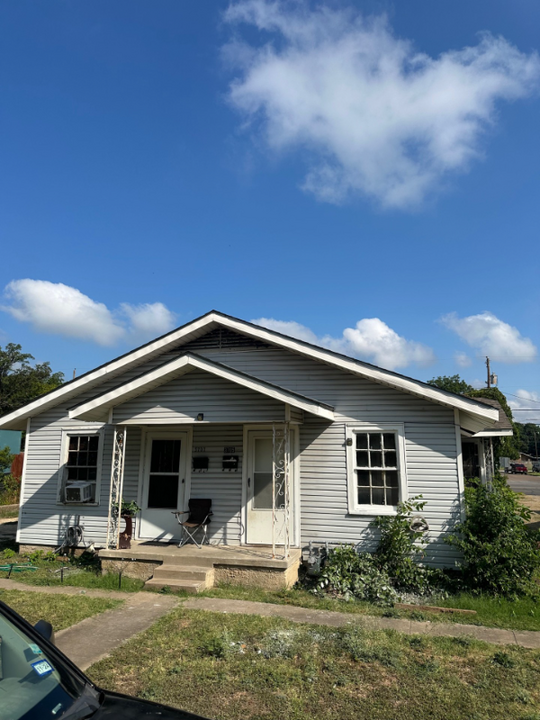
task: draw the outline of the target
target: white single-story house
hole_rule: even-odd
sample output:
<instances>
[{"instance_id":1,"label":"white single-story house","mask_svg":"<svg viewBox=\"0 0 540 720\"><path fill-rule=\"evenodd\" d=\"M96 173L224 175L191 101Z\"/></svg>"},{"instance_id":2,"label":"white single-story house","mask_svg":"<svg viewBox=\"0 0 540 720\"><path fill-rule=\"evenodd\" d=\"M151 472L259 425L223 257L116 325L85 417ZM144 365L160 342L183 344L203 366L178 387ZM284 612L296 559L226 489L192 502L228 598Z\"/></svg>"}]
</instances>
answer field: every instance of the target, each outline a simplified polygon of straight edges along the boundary
<instances>
[{"instance_id":1,"label":"white single-story house","mask_svg":"<svg viewBox=\"0 0 540 720\"><path fill-rule=\"evenodd\" d=\"M499 410L480 401L447 392L427 384L212 310L207 314L69 382L0 419L0 428L27 431L17 542L24 546L58 547L69 527L82 528L81 545L94 544L104 559L129 558L146 560L148 577L159 563L169 563L181 530L172 511L186 509L190 498L211 499L213 515L209 527L210 548L181 548L200 558L228 549L229 565L248 566L247 556L266 559L262 570L289 569L307 545L354 543L369 550L375 541L371 521L378 515L395 513L398 501L422 494L430 540L427 561L440 567L454 564L455 551L443 541L462 511L464 486L462 440L485 436L499 421ZM142 509L135 525L135 541L131 551L118 550L118 523L112 507L119 499L136 501ZM212 558L205 564L226 567ZM241 578L231 573L215 577Z\"/></svg>"}]
</instances>

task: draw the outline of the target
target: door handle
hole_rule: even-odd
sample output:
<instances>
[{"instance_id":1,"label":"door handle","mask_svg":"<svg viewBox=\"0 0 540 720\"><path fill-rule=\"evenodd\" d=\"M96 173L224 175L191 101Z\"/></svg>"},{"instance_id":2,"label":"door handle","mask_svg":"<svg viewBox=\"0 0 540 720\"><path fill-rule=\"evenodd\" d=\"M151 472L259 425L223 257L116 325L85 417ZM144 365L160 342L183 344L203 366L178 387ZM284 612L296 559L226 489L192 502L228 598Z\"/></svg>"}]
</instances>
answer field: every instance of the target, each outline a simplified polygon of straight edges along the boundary
<instances>
[{"instance_id":1,"label":"door handle","mask_svg":"<svg viewBox=\"0 0 540 720\"><path fill-rule=\"evenodd\" d=\"M247 482L248 488L250 487L251 483L251 478L248 477L248 481Z\"/></svg>"},{"instance_id":2,"label":"door handle","mask_svg":"<svg viewBox=\"0 0 540 720\"><path fill-rule=\"evenodd\" d=\"M183 485L185 483L185 479L183 477L182 482Z\"/></svg>"}]
</instances>

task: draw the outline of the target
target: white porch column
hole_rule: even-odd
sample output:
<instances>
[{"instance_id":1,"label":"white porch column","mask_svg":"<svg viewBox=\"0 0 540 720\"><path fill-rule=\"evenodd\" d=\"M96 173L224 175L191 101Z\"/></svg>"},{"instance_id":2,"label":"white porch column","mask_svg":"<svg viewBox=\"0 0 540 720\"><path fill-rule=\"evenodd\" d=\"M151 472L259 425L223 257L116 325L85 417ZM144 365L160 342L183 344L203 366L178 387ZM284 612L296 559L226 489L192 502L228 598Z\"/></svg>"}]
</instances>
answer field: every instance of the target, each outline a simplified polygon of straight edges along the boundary
<instances>
[{"instance_id":1,"label":"white porch column","mask_svg":"<svg viewBox=\"0 0 540 720\"><path fill-rule=\"evenodd\" d=\"M107 540L107 549L117 549L119 544L120 518L120 509L123 493L124 468L125 460L126 432L126 427L122 426L115 426L114 430L113 451L112 455L108 517Z\"/></svg>"},{"instance_id":2,"label":"white porch column","mask_svg":"<svg viewBox=\"0 0 540 720\"><path fill-rule=\"evenodd\" d=\"M284 557L288 558L290 554L290 442L290 429L288 420L282 425L282 429L277 429L273 423L273 469L272 492L272 557L275 557L276 541L276 536L281 534L277 526L279 522L279 514L275 511L282 508L276 508L276 496L283 495L283 535Z\"/></svg>"}]
</instances>

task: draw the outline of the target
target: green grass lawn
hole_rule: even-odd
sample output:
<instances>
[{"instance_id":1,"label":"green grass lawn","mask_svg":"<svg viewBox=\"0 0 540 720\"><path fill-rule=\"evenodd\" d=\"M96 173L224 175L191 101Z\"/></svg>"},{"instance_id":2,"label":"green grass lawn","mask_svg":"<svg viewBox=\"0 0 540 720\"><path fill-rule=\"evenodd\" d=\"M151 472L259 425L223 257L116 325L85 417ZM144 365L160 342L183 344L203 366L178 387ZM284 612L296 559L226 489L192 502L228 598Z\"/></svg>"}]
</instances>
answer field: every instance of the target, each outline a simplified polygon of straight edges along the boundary
<instances>
[{"instance_id":1,"label":"green grass lawn","mask_svg":"<svg viewBox=\"0 0 540 720\"><path fill-rule=\"evenodd\" d=\"M0 590L0 599L32 624L43 618L50 622L55 630L58 631L77 623L86 618L121 605L122 601L103 598L61 595L11 590Z\"/></svg>"},{"instance_id":2,"label":"green grass lawn","mask_svg":"<svg viewBox=\"0 0 540 720\"><path fill-rule=\"evenodd\" d=\"M122 577L121 587L120 588L118 574L110 573L103 575L92 571L80 569L81 570L70 570L65 573L63 584L67 586L71 586L91 589L120 590L126 592L138 592L145 586L143 581L126 577ZM36 563L38 570L34 572L26 572L12 573L11 578L16 581L35 586L62 586L60 573L55 571L59 569L61 563L41 563ZM0 572L0 577L7 577L8 572Z\"/></svg>"},{"instance_id":3,"label":"green grass lawn","mask_svg":"<svg viewBox=\"0 0 540 720\"><path fill-rule=\"evenodd\" d=\"M18 518L18 509L12 510L14 509L10 509L3 507L0 504L0 519L11 518L15 520L19 519Z\"/></svg>"},{"instance_id":4,"label":"green grass lawn","mask_svg":"<svg viewBox=\"0 0 540 720\"><path fill-rule=\"evenodd\" d=\"M463 615L411 610L395 610L374 605L367 602L355 601L346 602L342 600L327 598L318 598L306 590L296 589L270 592L253 588L223 585L207 591L202 594L211 597L238 599L291 605L315 609L381 616L390 614L394 617L398 617L437 622L454 622L520 630L540 630L540 604L531 598L524 598L514 601L482 596L477 597L469 594L462 594L443 600L436 600L437 606L476 610L476 615Z\"/></svg>"},{"instance_id":5,"label":"green grass lawn","mask_svg":"<svg viewBox=\"0 0 540 720\"><path fill-rule=\"evenodd\" d=\"M102 575L98 565L88 565L81 567L77 567L76 563L63 562L29 558L18 554L6 558L5 553L0 552L0 565L12 563L30 563L38 569L34 571L12 572L11 579L30 585L41 586L60 586L65 585L92 589L121 590L125 592L139 592L144 586L144 581L123 576L120 587L118 573L110 573ZM60 569L63 565L69 567L64 573L63 583L61 576ZM8 578L8 571L0 571L0 578ZM119 562L119 571L122 566Z\"/></svg>"},{"instance_id":6,"label":"green grass lawn","mask_svg":"<svg viewBox=\"0 0 540 720\"><path fill-rule=\"evenodd\" d=\"M437 638L403 635L393 632L369 632L357 627L334 628L312 625L298 625L279 619L184 610L178 608L106 659L91 667L87 674L98 684L109 689L165 703L218 720L268 720L276 718L334 720L426 720L540 720L540 652L511 647L499 647L464 638Z\"/></svg>"}]
</instances>

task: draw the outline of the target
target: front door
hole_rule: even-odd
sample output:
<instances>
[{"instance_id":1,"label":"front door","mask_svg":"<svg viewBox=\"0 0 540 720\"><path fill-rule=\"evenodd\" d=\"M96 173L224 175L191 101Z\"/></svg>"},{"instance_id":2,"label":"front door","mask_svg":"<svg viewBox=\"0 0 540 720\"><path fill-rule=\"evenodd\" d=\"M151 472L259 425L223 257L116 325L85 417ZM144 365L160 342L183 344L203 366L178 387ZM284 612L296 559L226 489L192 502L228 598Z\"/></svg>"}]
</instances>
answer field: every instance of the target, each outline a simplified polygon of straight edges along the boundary
<instances>
[{"instance_id":1,"label":"front door","mask_svg":"<svg viewBox=\"0 0 540 720\"><path fill-rule=\"evenodd\" d=\"M286 519L283 487L280 483L276 483L275 496L275 516L273 512L272 494L273 488L274 452L272 430L254 430L248 432L247 493L247 520L246 543L271 545L273 540L272 526L274 525L274 540L276 544L283 544L285 537L285 525ZM291 545L293 540L292 536L294 511L294 481L292 455L292 448L294 444L289 442L291 449L289 467L289 515L288 520ZM293 438L291 430L291 442ZM277 460L283 459L283 455Z\"/></svg>"},{"instance_id":2,"label":"front door","mask_svg":"<svg viewBox=\"0 0 540 720\"><path fill-rule=\"evenodd\" d=\"M146 539L167 541L180 536L179 525L172 511L184 510L184 498L187 442L187 432L162 432L148 434L145 456L142 505L139 537Z\"/></svg>"}]
</instances>

